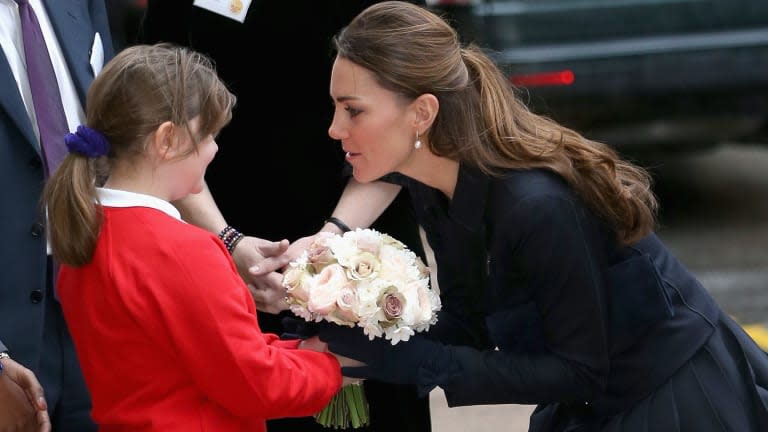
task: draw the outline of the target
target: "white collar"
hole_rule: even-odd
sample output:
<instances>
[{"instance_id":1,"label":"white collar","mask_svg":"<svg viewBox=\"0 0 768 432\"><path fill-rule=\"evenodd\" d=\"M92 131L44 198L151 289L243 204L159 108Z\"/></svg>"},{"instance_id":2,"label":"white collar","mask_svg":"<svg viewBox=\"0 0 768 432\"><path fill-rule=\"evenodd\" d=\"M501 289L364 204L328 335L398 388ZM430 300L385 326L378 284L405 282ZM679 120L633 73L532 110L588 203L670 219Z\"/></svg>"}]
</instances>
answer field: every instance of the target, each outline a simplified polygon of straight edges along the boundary
<instances>
[{"instance_id":1,"label":"white collar","mask_svg":"<svg viewBox=\"0 0 768 432\"><path fill-rule=\"evenodd\" d=\"M102 188L96 188L99 200L103 206L112 207L146 207L159 210L179 220L182 220L180 213L177 208L167 201L161 199L150 195L143 194L114 189Z\"/></svg>"}]
</instances>

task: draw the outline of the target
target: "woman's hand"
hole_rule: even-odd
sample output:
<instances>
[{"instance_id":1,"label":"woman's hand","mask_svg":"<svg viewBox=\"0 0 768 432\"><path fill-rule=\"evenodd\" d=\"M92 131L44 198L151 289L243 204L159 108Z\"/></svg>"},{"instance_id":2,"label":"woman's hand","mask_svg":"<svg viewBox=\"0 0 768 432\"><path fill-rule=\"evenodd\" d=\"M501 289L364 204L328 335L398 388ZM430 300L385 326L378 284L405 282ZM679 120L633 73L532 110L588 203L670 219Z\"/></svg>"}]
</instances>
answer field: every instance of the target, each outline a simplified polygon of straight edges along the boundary
<instances>
[{"instance_id":1,"label":"woman's hand","mask_svg":"<svg viewBox=\"0 0 768 432\"><path fill-rule=\"evenodd\" d=\"M335 354L329 351L328 351L326 343L320 340L318 336L315 336L302 340L299 345L299 349L306 349L321 352L327 352L333 355L339 362L342 368L347 367L355 367L364 366L365 364L356 360ZM359 378L352 378L344 376L343 378L342 385L355 384L359 384L362 380Z\"/></svg>"}]
</instances>

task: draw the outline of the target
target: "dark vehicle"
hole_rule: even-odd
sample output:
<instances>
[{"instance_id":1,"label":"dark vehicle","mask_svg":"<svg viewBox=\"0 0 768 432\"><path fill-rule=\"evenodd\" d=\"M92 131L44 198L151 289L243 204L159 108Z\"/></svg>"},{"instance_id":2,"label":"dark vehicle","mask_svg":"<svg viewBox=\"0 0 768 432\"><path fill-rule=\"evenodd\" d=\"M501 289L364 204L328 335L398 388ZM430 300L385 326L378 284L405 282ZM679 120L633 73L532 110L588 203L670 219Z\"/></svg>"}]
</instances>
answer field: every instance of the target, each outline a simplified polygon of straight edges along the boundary
<instances>
[{"instance_id":1,"label":"dark vehicle","mask_svg":"<svg viewBox=\"0 0 768 432\"><path fill-rule=\"evenodd\" d=\"M666 153L696 149L727 141L765 141L768 134L768 0L529 0L507 1L435 1L429 2L430 7L449 19L466 42L474 42L487 49L519 88L531 108L577 130L588 137L610 144L624 153L641 154L660 151Z\"/></svg>"}]
</instances>

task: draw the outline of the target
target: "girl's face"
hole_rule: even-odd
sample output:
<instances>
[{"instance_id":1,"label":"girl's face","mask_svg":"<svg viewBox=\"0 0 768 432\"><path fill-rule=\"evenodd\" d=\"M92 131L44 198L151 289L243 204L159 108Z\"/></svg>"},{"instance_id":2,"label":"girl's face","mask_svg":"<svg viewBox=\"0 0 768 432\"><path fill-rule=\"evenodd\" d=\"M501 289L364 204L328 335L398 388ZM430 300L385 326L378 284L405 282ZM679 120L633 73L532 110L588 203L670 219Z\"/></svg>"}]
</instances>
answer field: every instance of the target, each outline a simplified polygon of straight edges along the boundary
<instances>
[{"instance_id":1,"label":"girl's face","mask_svg":"<svg viewBox=\"0 0 768 432\"><path fill-rule=\"evenodd\" d=\"M213 136L209 135L202 138L197 147L197 151L188 152L193 144L192 138L185 133L182 139L184 143L182 147L189 153L175 160L174 174L172 178L176 178L174 182L176 186L173 191L174 196L171 200L181 199L190 194L195 194L201 192L204 187L204 177L208 166L213 159L218 150L218 146ZM193 131L197 129L197 118L190 123Z\"/></svg>"},{"instance_id":2,"label":"girl's face","mask_svg":"<svg viewBox=\"0 0 768 432\"><path fill-rule=\"evenodd\" d=\"M355 179L361 182L371 182L390 172L404 172L410 164L416 138L415 115L408 101L379 85L370 71L338 56L333 65L330 87L330 93L335 107L333 120L329 129L329 134L332 138L340 141L347 160L352 166Z\"/></svg>"}]
</instances>

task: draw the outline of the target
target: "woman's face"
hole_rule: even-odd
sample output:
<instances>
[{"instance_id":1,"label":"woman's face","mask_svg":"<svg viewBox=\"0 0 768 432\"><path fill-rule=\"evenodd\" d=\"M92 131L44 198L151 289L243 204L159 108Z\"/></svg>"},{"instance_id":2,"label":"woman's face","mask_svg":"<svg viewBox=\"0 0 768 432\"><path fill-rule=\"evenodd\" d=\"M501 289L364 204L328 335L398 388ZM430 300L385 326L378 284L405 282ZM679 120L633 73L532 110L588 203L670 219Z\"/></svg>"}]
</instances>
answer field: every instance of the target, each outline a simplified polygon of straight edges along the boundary
<instances>
[{"instance_id":1,"label":"woman's face","mask_svg":"<svg viewBox=\"0 0 768 432\"><path fill-rule=\"evenodd\" d=\"M338 56L333 65L330 86L330 93L335 107L333 120L329 129L329 134L332 138L340 141L347 160L352 166L355 179L361 182L368 182L376 180L385 174L406 169L413 153L416 137L415 116L408 102L398 95L378 85L370 71Z\"/></svg>"}]
</instances>

